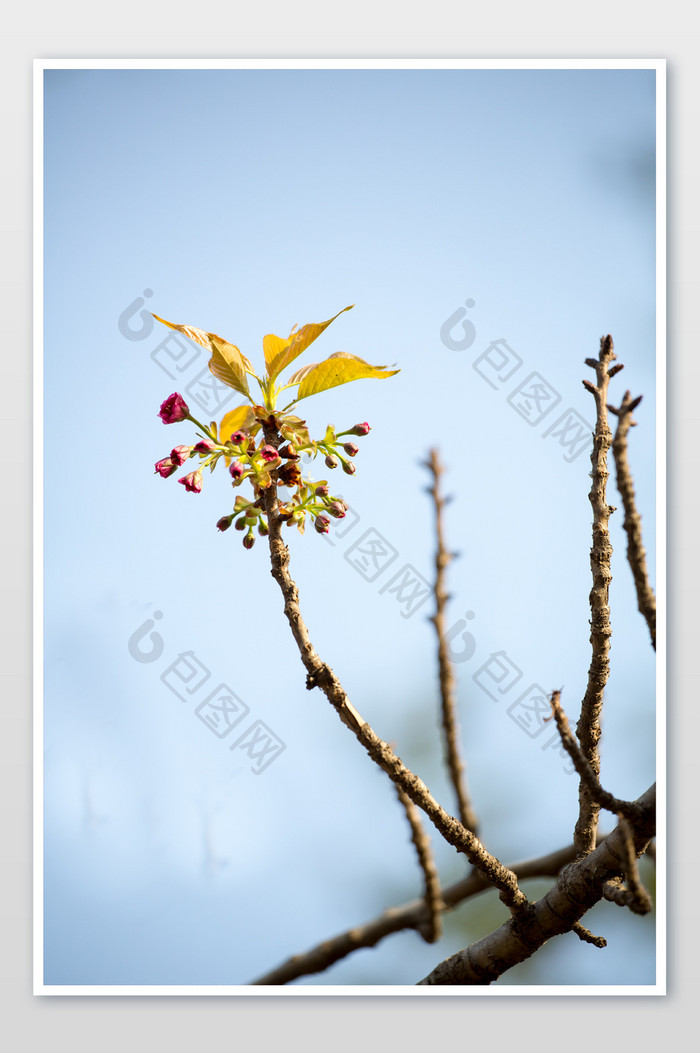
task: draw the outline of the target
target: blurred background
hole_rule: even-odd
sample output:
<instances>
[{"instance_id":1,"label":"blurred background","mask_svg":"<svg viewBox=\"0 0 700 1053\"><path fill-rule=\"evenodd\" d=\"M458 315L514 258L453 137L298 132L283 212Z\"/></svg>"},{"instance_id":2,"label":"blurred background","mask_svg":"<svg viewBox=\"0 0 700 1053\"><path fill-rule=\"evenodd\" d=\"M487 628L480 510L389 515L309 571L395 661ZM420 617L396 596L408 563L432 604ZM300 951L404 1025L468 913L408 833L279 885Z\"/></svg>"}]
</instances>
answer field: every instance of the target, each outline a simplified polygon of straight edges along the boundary
<instances>
[{"instance_id":1,"label":"blurred background","mask_svg":"<svg viewBox=\"0 0 700 1053\"><path fill-rule=\"evenodd\" d=\"M352 302L297 365L343 350L400 368L398 376L336 388L299 405L313 436L368 420L354 475L331 479L352 509L328 536L286 534L311 640L342 681L354 705L452 813L456 807L442 761L432 596L434 523L423 460L434 445L446 464L448 543L461 554L449 571L451 630L467 776L485 843L504 863L535 856L569 844L577 811L577 781L536 701L557 686L575 724L589 666L590 434L594 403L581 384L602 335L611 332L624 372L611 382L610 401L643 393L629 449L653 585L655 581L655 74L654 70L298 69L53 69L45 72L44 236L45 560L44 851L45 983L53 985L234 985L247 983L292 955L420 894L422 883L405 819L390 781L373 765L318 691L308 692L262 539L247 553L237 532L215 530L233 503L227 474L208 475L200 496L153 474L153 462L195 439L191 424L164 427L156 414L165 396L180 390L199 420L219 419L241 399L211 382L205 352L152 320L148 312L221 334L262 367L262 335L329 318ZM604 786L620 797L637 797L655 777L655 663L626 560L620 510L613 517L612 650L601 746ZM562 936L499 981L499 985L635 985L655 982L655 924L604 902L586 916L585 925L609 940L605 951ZM505 921L505 909L489 892L450 914L439 946L403 932L299 985L413 985L443 958ZM232 697L241 721L221 738L205 718L220 698ZM445 884L464 876L467 861L433 838ZM524 889L536 899L550 883L528 882Z\"/></svg>"}]
</instances>

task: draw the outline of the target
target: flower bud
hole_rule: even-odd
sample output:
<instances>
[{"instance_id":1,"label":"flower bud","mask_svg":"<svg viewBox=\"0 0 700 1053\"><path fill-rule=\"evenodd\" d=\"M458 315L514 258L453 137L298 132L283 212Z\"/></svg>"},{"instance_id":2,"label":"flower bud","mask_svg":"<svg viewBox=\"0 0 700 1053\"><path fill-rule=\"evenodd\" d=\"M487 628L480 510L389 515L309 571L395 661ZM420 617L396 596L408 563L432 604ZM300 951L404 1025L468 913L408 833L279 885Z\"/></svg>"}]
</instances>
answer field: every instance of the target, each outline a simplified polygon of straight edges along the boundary
<instances>
[{"instance_id":1,"label":"flower bud","mask_svg":"<svg viewBox=\"0 0 700 1053\"><path fill-rule=\"evenodd\" d=\"M235 481L240 480L243 475L245 471L245 466L238 461L235 461L230 465L229 470L230 474Z\"/></svg>"},{"instance_id":2,"label":"flower bud","mask_svg":"<svg viewBox=\"0 0 700 1053\"><path fill-rule=\"evenodd\" d=\"M252 528L245 536L243 539L243 544L246 549L252 549L255 542L255 538L253 532L252 534Z\"/></svg>"},{"instance_id":3,"label":"flower bud","mask_svg":"<svg viewBox=\"0 0 700 1053\"><path fill-rule=\"evenodd\" d=\"M258 523L258 533L262 536L267 536L269 533L269 528L267 522L262 519L260 519Z\"/></svg>"},{"instance_id":4,"label":"flower bud","mask_svg":"<svg viewBox=\"0 0 700 1053\"><path fill-rule=\"evenodd\" d=\"M366 436L369 432L371 430L370 426L366 421L361 423L357 424L351 429L349 429L350 433L359 436Z\"/></svg>"},{"instance_id":5,"label":"flower bud","mask_svg":"<svg viewBox=\"0 0 700 1053\"><path fill-rule=\"evenodd\" d=\"M183 397L178 393L172 393L161 405L160 410L158 415L165 424L169 424L179 422L186 419L189 415L189 409Z\"/></svg>"},{"instance_id":6,"label":"flower bud","mask_svg":"<svg viewBox=\"0 0 700 1053\"><path fill-rule=\"evenodd\" d=\"M347 455L354 458L359 451L359 447L353 443L349 442L344 444L343 448Z\"/></svg>"},{"instance_id":7,"label":"flower bud","mask_svg":"<svg viewBox=\"0 0 700 1053\"><path fill-rule=\"evenodd\" d=\"M196 453L204 454L208 454L214 449L214 445L211 441L207 440L200 440L193 448Z\"/></svg>"},{"instance_id":8,"label":"flower bud","mask_svg":"<svg viewBox=\"0 0 700 1053\"><path fill-rule=\"evenodd\" d=\"M318 515L315 520L314 525L317 532L321 534L328 533L329 529L330 521L325 515Z\"/></svg>"},{"instance_id":9,"label":"flower bud","mask_svg":"<svg viewBox=\"0 0 700 1053\"><path fill-rule=\"evenodd\" d=\"M230 528L232 522L234 517L232 513L230 515L222 517L216 524L217 528L222 532Z\"/></svg>"},{"instance_id":10,"label":"flower bud","mask_svg":"<svg viewBox=\"0 0 700 1053\"><path fill-rule=\"evenodd\" d=\"M332 516L339 519L345 517L347 509L347 507L343 501L336 500L327 505L326 508L327 512Z\"/></svg>"},{"instance_id":11,"label":"flower bud","mask_svg":"<svg viewBox=\"0 0 700 1053\"><path fill-rule=\"evenodd\" d=\"M235 529L239 531L246 530L247 526L246 522L244 517L240 517L235 523Z\"/></svg>"},{"instance_id":12,"label":"flower bud","mask_svg":"<svg viewBox=\"0 0 700 1053\"><path fill-rule=\"evenodd\" d=\"M155 473L160 474L162 478L167 478L177 470L178 465L174 463L171 458L165 458L155 463Z\"/></svg>"},{"instance_id":13,"label":"flower bud","mask_svg":"<svg viewBox=\"0 0 700 1053\"><path fill-rule=\"evenodd\" d=\"M266 444L260 448L260 455L267 464L279 459L278 451L273 446Z\"/></svg>"},{"instance_id":14,"label":"flower bud","mask_svg":"<svg viewBox=\"0 0 700 1053\"><path fill-rule=\"evenodd\" d=\"M346 474L351 475L355 474L356 470L356 466L351 462L343 461L342 466L343 470Z\"/></svg>"},{"instance_id":15,"label":"flower bud","mask_svg":"<svg viewBox=\"0 0 700 1053\"><path fill-rule=\"evenodd\" d=\"M248 437L246 432L239 430L232 434L229 441L234 445L241 445L246 441Z\"/></svg>"},{"instance_id":16,"label":"flower bud","mask_svg":"<svg viewBox=\"0 0 700 1053\"><path fill-rule=\"evenodd\" d=\"M181 466L188 458L191 451L191 447L182 445L183 446L178 446L173 449L170 456L172 460L177 466Z\"/></svg>"},{"instance_id":17,"label":"flower bud","mask_svg":"<svg viewBox=\"0 0 700 1053\"><path fill-rule=\"evenodd\" d=\"M179 479L178 482L184 485L187 492L201 493L202 487L202 474L199 469Z\"/></svg>"},{"instance_id":18,"label":"flower bud","mask_svg":"<svg viewBox=\"0 0 700 1053\"><path fill-rule=\"evenodd\" d=\"M315 488L315 494L320 497L327 497L330 493L329 488L326 484L321 484Z\"/></svg>"},{"instance_id":19,"label":"flower bud","mask_svg":"<svg viewBox=\"0 0 700 1053\"><path fill-rule=\"evenodd\" d=\"M325 465L330 469L335 469L338 465L338 461L336 457L331 455L327 455L325 459Z\"/></svg>"}]
</instances>

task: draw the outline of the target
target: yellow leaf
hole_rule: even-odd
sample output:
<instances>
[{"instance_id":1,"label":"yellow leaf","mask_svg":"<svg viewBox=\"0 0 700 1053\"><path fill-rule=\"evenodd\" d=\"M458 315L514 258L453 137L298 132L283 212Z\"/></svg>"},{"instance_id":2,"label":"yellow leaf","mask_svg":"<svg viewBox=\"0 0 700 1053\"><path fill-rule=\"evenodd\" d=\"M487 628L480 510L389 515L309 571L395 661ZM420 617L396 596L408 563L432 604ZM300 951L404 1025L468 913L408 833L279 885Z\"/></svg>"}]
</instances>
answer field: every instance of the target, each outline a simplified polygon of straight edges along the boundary
<instances>
[{"instance_id":1,"label":"yellow leaf","mask_svg":"<svg viewBox=\"0 0 700 1053\"><path fill-rule=\"evenodd\" d=\"M209 364L210 371L222 382L249 397L249 391L246 376L246 367L241 354L238 348L214 334L208 334L211 340L212 354Z\"/></svg>"},{"instance_id":2,"label":"yellow leaf","mask_svg":"<svg viewBox=\"0 0 700 1053\"><path fill-rule=\"evenodd\" d=\"M223 418L219 427L219 434L222 442L227 442L232 434L238 431L249 428L254 422L254 413L252 407L244 404L228 412Z\"/></svg>"},{"instance_id":3,"label":"yellow leaf","mask_svg":"<svg viewBox=\"0 0 700 1053\"><path fill-rule=\"evenodd\" d=\"M297 401L330 388L359 379L372 378L382 379L395 375L400 370L389 370L383 366L375 366L371 365L359 357L343 352L339 352L328 359L318 364L302 381L298 390Z\"/></svg>"},{"instance_id":4,"label":"yellow leaf","mask_svg":"<svg viewBox=\"0 0 700 1053\"><path fill-rule=\"evenodd\" d=\"M209 370L223 383L234 388L248 397L249 393L246 377L246 372L253 373L251 364L241 353L238 348L217 335L193 327L169 322L154 314L153 317L171 329L182 333L211 352L212 356L209 363Z\"/></svg>"},{"instance_id":5,"label":"yellow leaf","mask_svg":"<svg viewBox=\"0 0 700 1053\"><path fill-rule=\"evenodd\" d=\"M341 314L351 309L354 305L350 305L328 320L322 323L309 323L297 331L293 329L287 341L273 334L268 334L263 340L263 344L268 378L273 379L292 362Z\"/></svg>"}]
</instances>

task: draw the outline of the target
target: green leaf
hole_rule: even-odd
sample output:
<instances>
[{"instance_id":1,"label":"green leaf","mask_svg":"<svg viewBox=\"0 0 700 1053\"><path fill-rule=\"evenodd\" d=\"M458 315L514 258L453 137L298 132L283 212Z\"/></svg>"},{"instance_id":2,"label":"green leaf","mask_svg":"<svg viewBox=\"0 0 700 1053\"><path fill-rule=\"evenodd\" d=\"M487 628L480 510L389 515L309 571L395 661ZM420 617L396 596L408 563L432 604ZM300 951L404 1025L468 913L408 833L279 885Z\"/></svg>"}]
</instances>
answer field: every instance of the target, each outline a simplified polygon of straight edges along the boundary
<instances>
[{"instance_id":1,"label":"green leaf","mask_svg":"<svg viewBox=\"0 0 700 1053\"><path fill-rule=\"evenodd\" d=\"M263 346L268 377L272 380L293 361L341 314L351 309L354 305L349 305L330 319L322 323L309 323L297 331L293 329L287 341L271 333L264 337Z\"/></svg>"},{"instance_id":2,"label":"green leaf","mask_svg":"<svg viewBox=\"0 0 700 1053\"><path fill-rule=\"evenodd\" d=\"M390 370L383 366L375 366L356 356L343 352L339 352L316 366L303 380L300 385L297 396L297 401L330 388L356 380L373 378L382 379L395 375L400 370Z\"/></svg>"}]
</instances>

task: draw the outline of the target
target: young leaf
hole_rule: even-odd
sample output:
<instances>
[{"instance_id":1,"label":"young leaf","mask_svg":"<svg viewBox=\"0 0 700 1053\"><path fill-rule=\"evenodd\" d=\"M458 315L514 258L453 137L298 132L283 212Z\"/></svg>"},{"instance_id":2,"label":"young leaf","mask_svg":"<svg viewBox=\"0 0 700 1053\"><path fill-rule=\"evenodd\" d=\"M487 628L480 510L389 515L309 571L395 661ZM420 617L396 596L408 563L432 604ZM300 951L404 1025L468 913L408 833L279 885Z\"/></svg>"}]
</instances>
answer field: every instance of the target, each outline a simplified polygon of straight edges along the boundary
<instances>
[{"instance_id":1,"label":"young leaf","mask_svg":"<svg viewBox=\"0 0 700 1053\"><path fill-rule=\"evenodd\" d=\"M228 412L223 418L219 427L219 434L222 442L227 442L231 435L240 430L245 430L250 428L254 422L254 412L251 406L244 404Z\"/></svg>"},{"instance_id":2,"label":"young leaf","mask_svg":"<svg viewBox=\"0 0 700 1053\"><path fill-rule=\"evenodd\" d=\"M297 331L292 330L287 341L273 334L268 334L263 340L263 344L268 377L273 379L292 362L342 313L350 309L355 305L350 305L330 319L322 323L309 323Z\"/></svg>"},{"instance_id":3,"label":"young leaf","mask_svg":"<svg viewBox=\"0 0 700 1053\"><path fill-rule=\"evenodd\" d=\"M243 394L250 397L246 376L246 365L238 348L214 334L206 334L210 337L212 354L209 364L209 369L219 380Z\"/></svg>"},{"instance_id":4,"label":"young leaf","mask_svg":"<svg viewBox=\"0 0 700 1053\"><path fill-rule=\"evenodd\" d=\"M301 382L297 396L297 401L330 388L359 379L372 378L383 379L397 374L400 370L389 370L382 366L374 366L356 356L343 352L339 352L319 364Z\"/></svg>"},{"instance_id":5,"label":"young leaf","mask_svg":"<svg viewBox=\"0 0 700 1053\"><path fill-rule=\"evenodd\" d=\"M153 317L171 329L182 333L211 352L212 357L209 363L209 369L219 380L249 397L249 392L246 377L246 371L254 375L251 364L241 353L238 348L217 335L193 327L169 322L154 314Z\"/></svg>"}]
</instances>

